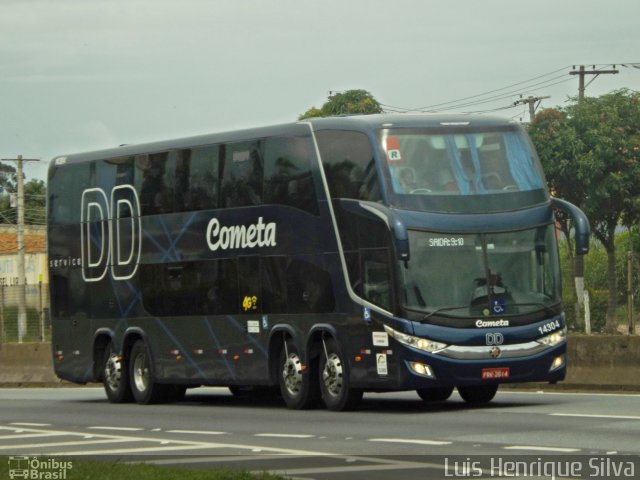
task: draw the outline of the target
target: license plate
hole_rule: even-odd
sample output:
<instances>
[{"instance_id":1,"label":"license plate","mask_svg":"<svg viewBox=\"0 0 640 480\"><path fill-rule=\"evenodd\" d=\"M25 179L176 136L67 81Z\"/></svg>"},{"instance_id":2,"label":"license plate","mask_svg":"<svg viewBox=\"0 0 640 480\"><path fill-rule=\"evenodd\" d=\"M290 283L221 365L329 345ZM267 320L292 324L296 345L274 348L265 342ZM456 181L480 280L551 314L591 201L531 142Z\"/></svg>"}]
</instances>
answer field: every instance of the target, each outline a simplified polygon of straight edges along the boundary
<instances>
[{"instance_id":1,"label":"license plate","mask_svg":"<svg viewBox=\"0 0 640 480\"><path fill-rule=\"evenodd\" d=\"M486 368L482 370L482 378L487 380L492 379L504 379L509 378L510 370L507 366L503 368Z\"/></svg>"}]
</instances>

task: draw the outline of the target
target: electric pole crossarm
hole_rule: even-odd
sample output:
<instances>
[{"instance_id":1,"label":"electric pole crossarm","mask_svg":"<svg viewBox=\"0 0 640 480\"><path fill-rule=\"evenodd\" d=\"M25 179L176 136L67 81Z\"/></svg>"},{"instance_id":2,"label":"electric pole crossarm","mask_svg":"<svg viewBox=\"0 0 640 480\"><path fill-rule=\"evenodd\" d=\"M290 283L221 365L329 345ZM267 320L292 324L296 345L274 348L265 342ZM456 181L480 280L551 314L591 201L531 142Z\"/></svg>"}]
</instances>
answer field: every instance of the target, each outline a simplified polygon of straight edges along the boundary
<instances>
[{"instance_id":1,"label":"electric pole crossarm","mask_svg":"<svg viewBox=\"0 0 640 480\"><path fill-rule=\"evenodd\" d=\"M578 70L575 70L575 65L573 70L568 73L571 75L579 75L579 100L584 99L584 95L586 87L585 84L585 75L595 75L594 79L601 74L616 74L620 71L616 69L614 64L614 68L609 70L596 70L595 67L591 70L586 70L585 66L581 65Z\"/></svg>"}]
</instances>

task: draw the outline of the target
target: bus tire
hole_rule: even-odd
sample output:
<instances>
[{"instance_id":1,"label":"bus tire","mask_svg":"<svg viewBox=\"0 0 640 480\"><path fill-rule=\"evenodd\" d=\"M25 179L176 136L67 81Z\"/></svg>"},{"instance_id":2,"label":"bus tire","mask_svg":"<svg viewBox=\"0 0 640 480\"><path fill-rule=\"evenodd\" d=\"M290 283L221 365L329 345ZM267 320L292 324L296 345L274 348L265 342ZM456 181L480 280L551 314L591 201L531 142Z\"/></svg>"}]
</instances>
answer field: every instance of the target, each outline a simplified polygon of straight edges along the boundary
<instances>
[{"instance_id":1,"label":"bus tire","mask_svg":"<svg viewBox=\"0 0 640 480\"><path fill-rule=\"evenodd\" d=\"M481 404L490 402L496 395L498 388L497 383L492 385L474 386L458 386L457 388L460 395L467 403L474 404Z\"/></svg>"},{"instance_id":2,"label":"bus tire","mask_svg":"<svg viewBox=\"0 0 640 480\"><path fill-rule=\"evenodd\" d=\"M135 401L139 404L149 404L166 402L169 398L168 385L159 384L154 381L155 375L155 371L152 358L146 343L142 340L137 340L131 350L129 365L129 374L131 389Z\"/></svg>"},{"instance_id":3,"label":"bus tire","mask_svg":"<svg viewBox=\"0 0 640 480\"><path fill-rule=\"evenodd\" d=\"M326 339L321 355L320 366L320 376L319 380L321 396L327 408L332 411L345 411L352 410L358 405L362 398L363 394L362 390L352 388L350 385L349 370L348 365L335 340L331 339Z\"/></svg>"},{"instance_id":4,"label":"bus tire","mask_svg":"<svg viewBox=\"0 0 640 480\"><path fill-rule=\"evenodd\" d=\"M278 367L278 375L281 395L285 402L288 408L298 410L311 408L316 406L319 400L319 388L316 375L313 375L315 362L312 362L305 368L297 348L292 341L288 340L281 352Z\"/></svg>"},{"instance_id":5,"label":"bus tire","mask_svg":"<svg viewBox=\"0 0 640 480\"><path fill-rule=\"evenodd\" d=\"M428 402L437 402L446 401L451 395L453 391L454 387L438 387L434 388L425 388L417 389L416 391L419 396L423 401Z\"/></svg>"},{"instance_id":6,"label":"bus tire","mask_svg":"<svg viewBox=\"0 0 640 480\"><path fill-rule=\"evenodd\" d=\"M129 381L128 363L126 357L117 353L113 344L113 342L109 342L104 351L102 362L102 378L104 387L108 400L112 403L124 403L129 402L133 399Z\"/></svg>"}]
</instances>

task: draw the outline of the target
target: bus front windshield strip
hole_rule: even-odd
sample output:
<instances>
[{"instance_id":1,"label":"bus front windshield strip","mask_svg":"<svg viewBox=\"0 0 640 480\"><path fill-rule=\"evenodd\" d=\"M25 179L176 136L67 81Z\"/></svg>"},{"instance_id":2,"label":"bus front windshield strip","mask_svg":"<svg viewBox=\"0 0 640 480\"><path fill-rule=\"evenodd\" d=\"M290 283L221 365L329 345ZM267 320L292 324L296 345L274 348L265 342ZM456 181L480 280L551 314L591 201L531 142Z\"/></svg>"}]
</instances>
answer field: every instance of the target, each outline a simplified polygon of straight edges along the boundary
<instances>
[{"instance_id":1,"label":"bus front windshield strip","mask_svg":"<svg viewBox=\"0 0 640 480\"><path fill-rule=\"evenodd\" d=\"M545 188L542 172L534 152L523 133L517 129L447 133L428 130L418 131L396 130L383 130L381 136L381 146L388 165L393 192L397 194L468 195L487 194L514 191L527 191Z\"/></svg>"},{"instance_id":2,"label":"bus front windshield strip","mask_svg":"<svg viewBox=\"0 0 640 480\"><path fill-rule=\"evenodd\" d=\"M450 317L461 317L529 314L541 310L548 310L560 303L559 264L555 238L555 226L551 224L527 230L510 232L450 235L414 230L409 230L410 261L399 263L401 277L404 307L409 310L424 313L425 317L440 314Z\"/></svg>"}]
</instances>

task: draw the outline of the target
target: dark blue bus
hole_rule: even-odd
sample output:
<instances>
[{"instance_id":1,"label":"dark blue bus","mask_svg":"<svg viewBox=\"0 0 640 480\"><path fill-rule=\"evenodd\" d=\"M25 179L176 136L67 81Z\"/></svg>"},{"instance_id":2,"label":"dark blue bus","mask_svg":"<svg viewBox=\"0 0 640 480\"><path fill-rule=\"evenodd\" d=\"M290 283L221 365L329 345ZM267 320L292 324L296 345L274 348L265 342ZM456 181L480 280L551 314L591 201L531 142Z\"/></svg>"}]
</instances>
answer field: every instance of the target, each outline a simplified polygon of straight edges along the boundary
<instances>
[{"instance_id":1,"label":"dark blue bus","mask_svg":"<svg viewBox=\"0 0 640 480\"><path fill-rule=\"evenodd\" d=\"M560 272L554 210L574 218L577 255L588 251L589 225L582 211L567 202L550 197L538 159L526 134L518 125L501 119L475 116L373 115L314 119L297 123L56 157L51 164L48 181L48 241L54 364L57 376L76 383L102 381L110 402L154 403L180 399L188 387L227 386L233 391L277 389L289 408L301 409L322 403L330 410L354 409L364 392L416 390L424 401L445 401L455 388L468 403L490 402L501 383L562 381L566 372L566 325L561 301Z\"/></svg>"}]
</instances>

